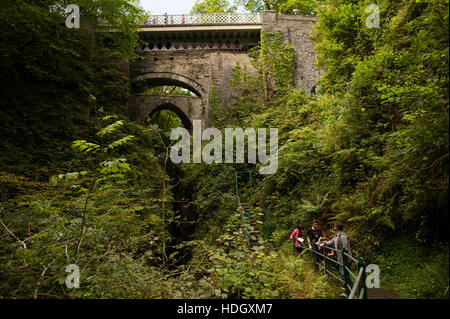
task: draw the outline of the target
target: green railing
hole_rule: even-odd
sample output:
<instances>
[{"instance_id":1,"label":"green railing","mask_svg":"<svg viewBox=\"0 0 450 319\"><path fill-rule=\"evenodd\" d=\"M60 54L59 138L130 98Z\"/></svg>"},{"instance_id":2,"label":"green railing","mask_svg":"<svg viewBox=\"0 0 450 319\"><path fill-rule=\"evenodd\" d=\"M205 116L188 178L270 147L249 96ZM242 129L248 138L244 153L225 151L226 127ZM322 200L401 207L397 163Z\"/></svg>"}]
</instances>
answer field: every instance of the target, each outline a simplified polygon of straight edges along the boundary
<instances>
[{"instance_id":1,"label":"green railing","mask_svg":"<svg viewBox=\"0 0 450 319\"><path fill-rule=\"evenodd\" d=\"M346 292L342 297L349 299L367 299L366 274L366 264L362 257L357 260L348 254L345 248L338 250L327 246L323 246L320 251L317 249L304 247L305 250L311 252L315 271L317 272L319 268L322 268L325 274L329 275L338 281L344 284ZM331 251L342 254L342 263L328 256ZM338 268L342 266L344 276L338 275L329 267L334 263ZM355 274L351 269L351 262L355 262L357 265L357 273ZM353 280L353 287L351 284Z\"/></svg>"},{"instance_id":2,"label":"green railing","mask_svg":"<svg viewBox=\"0 0 450 319\"><path fill-rule=\"evenodd\" d=\"M251 172L247 171L235 171L235 180L236 196L238 209L240 210L241 220L244 226L245 224L244 209L242 208L242 204L240 199L238 183L238 175L244 173L249 175L250 185L250 199L249 203L251 206L252 196L252 183ZM244 231L249 248L251 246L249 232L247 226L245 226ZM248 214L248 218L250 221L250 210L249 208Z\"/></svg>"},{"instance_id":3,"label":"green railing","mask_svg":"<svg viewBox=\"0 0 450 319\"><path fill-rule=\"evenodd\" d=\"M239 211L240 209L241 219L242 222L245 226L245 219L244 215L245 211L241 200L239 191L238 178L240 174L244 174L248 175L249 179L249 196L247 218L248 223L253 219L255 219L258 212L264 211L265 219L265 236L267 241L269 241L269 208L257 208L253 207L253 194L252 175L252 171L235 171L235 184L237 204ZM247 240L249 247L251 246L249 235L249 231L246 225L244 229Z\"/></svg>"}]
</instances>

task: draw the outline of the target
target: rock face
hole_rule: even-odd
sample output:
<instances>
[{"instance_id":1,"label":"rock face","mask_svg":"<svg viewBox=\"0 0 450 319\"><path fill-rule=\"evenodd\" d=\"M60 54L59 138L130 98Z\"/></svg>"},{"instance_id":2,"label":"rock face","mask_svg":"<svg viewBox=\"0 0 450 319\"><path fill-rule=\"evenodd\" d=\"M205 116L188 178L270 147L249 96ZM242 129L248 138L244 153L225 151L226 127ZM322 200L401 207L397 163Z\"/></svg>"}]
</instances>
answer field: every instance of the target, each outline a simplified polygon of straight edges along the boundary
<instances>
[{"instance_id":1,"label":"rock face","mask_svg":"<svg viewBox=\"0 0 450 319\"><path fill-rule=\"evenodd\" d=\"M309 92L319 77L319 73L314 64L315 59L314 46L310 35L316 19L312 17L289 15L278 15L271 11L263 11L261 18L261 23L257 25L230 25L218 27L206 26L199 30L187 25L172 31L168 28L151 28L142 33L142 37L148 44L139 49L139 53L142 59L132 63L128 67L132 91L134 95L130 102L130 111L133 119L143 124L148 115L161 109L170 109L176 111L188 128L188 120L191 124L194 119L202 120L204 127L209 126L210 98L213 88L227 109L230 104L232 70L238 63L242 66L247 65L249 72L255 72L247 52L249 48L258 44L260 37L260 30L271 32L282 31L286 41L292 43L295 53L295 62L294 83L297 88L303 88ZM171 96L164 97L150 96L144 96L140 93L149 88L162 85L175 85L188 89L197 96L191 98Z\"/></svg>"}]
</instances>

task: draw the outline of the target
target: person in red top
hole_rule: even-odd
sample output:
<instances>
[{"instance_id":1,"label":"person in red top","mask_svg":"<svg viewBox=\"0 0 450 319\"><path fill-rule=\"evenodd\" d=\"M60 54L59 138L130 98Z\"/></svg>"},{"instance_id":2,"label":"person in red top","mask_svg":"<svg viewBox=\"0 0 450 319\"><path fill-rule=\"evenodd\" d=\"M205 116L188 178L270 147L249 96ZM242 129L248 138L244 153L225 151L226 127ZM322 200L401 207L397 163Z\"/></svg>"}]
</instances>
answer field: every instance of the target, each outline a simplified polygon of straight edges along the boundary
<instances>
[{"instance_id":1,"label":"person in red top","mask_svg":"<svg viewBox=\"0 0 450 319\"><path fill-rule=\"evenodd\" d=\"M290 238L295 240L293 241L294 249L294 254L300 254L303 250L302 243L304 240L304 230L303 226L300 225L302 224L298 224L297 228L294 229L290 237Z\"/></svg>"}]
</instances>

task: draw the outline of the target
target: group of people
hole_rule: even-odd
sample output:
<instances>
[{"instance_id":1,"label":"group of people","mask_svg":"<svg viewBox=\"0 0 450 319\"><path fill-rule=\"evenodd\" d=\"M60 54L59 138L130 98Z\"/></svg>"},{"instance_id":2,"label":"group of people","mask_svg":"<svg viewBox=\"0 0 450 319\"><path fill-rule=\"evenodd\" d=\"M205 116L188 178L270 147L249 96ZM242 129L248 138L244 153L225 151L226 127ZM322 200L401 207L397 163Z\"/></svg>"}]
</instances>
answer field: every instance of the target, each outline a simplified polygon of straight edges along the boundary
<instances>
[{"instance_id":1,"label":"group of people","mask_svg":"<svg viewBox=\"0 0 450 319\"><path fill-rule=\"evenodd\" d=\"M305 240L307 240L308 246L311 249L319 249L320 244L322 243L321 240L323 240L321 228L320 230L317 220L313 220L311 228L307 231L306 238L305 237L304 227L300 224L295 228L290 237L293 241L294 249L294 254L299 254L303 251L304 245L306 245Z\"/></svg>"},{"instance_id":2,"label":"group of people","mask_svg":"<svg viewBox=\"0 0 450 319\"><path fill-rule=\"evenodd\" d=\"M342 249L345 248L347 255L352 256L349 239L348 235L343 232L344 224L340 221L335 221L333 228L336 235L331 240L327 241L322 232L320 228L317 220L313 220L311 225L306 234L306 239L303 226L300 224L295 228L290 237L293 241L294 253L299 255L308 244L308 248L320 253L324 246L332 247L335 248L328 253L328 257L334 256L336 251L336 256L339 263L339 273L345 282L345 276L343 262ZM317 253L313 253L314 266L316 270L321 256ZM351 287L352 285L351 281L350 279Z\"/></svg>"}]
</instances>

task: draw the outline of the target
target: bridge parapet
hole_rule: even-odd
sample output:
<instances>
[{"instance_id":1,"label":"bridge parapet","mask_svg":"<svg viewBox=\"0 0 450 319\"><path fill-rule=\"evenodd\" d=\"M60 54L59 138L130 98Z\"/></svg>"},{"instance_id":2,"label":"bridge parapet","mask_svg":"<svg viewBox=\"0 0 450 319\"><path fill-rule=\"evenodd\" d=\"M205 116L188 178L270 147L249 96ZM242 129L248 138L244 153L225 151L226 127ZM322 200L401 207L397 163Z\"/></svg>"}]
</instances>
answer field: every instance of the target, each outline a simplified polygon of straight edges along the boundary
<instances>
[{"instance_id":1,"label":"bridge parapet","mask_svg":"<svg viewBox=\"0 0 450 319\"><path fill-rule=\"evenodd\" d=\"M209 14L198 14L158 15L150 15L145 20L140 23L141 27L158 26L183 25L215 25L250 24L261 24L261 13L211 13Z\"/></svg>"}]
</instances>

